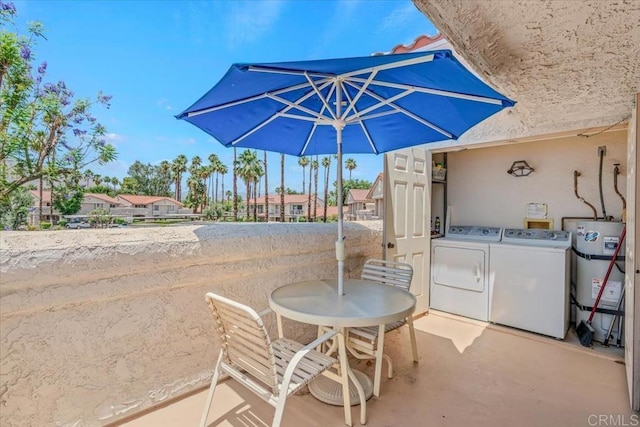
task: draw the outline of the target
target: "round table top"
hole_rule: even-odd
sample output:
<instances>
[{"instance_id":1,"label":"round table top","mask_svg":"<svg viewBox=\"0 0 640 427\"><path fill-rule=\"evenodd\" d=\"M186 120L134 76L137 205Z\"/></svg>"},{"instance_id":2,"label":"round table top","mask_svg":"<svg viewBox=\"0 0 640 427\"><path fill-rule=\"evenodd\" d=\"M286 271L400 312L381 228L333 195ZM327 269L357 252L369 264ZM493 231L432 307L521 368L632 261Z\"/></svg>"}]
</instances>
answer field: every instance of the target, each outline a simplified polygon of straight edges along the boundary
<instances>
[{"instance_id":1,"label":"round table top","mask_svg":"<svg viewBox=\"0 0 640 427\"><path fill-rule=\"evenodd\" d=\"M402 289L376 282L356 279L344 279L344 296L337 295L337 280L316 280L289 284L276 289L271 294L269 300L270 308L284 317L305 323L337 327L354 327L380 325L404 319L415 311L416 299L414 295Z\"/></svg>"}]
</instances>

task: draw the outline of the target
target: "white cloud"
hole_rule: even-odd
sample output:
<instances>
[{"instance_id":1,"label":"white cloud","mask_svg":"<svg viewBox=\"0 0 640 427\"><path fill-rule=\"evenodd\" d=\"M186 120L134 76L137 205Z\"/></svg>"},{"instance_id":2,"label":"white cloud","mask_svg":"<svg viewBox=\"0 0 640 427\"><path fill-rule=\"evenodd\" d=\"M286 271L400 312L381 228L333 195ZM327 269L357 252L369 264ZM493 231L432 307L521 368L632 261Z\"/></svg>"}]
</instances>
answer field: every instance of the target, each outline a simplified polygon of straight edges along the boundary
<instances>
[{"instance_id":1,"label":"white cloud","mask_svg":"<svg viewBox=\"0 0 640 427\"><path fill-rule=\"evenodd\" d=\"M114 133L109 133L105 135L105 137L106 141L114 145L118 145L120 143L125 141L124 137L122 135Z\"/></svg>"},{"instance_id":2,"label":"white cloud","mask_svg":"<svg viewBox=\"0 0 640 427\"><path fill-rule=\"evenodd\" d=\"M383 32L387 31L401 28L407 24L410 20L416 13L416 7L412 2L408 2L407 4L394 10L387 16L383 19L378 28L378 32Z\"/></svg>"},{"instance_id":3,"label":"white cloud","mask_svg":"<svg viewBox=\"0 0 640 427\"><path fill-rule=\"evenodd\" d=\"M259 2L251 1L249 2L238 2L232 3L232 8L230 13L226 20L226 36L231 48L235 48L262 38L273 26L278 21L283 4L281 1L265 1Z\"/></svg>"},{"instance_id":4,"label":"white cloud","mask_svg":"<svg viewBox=\"0 0 640 427\"><path fill-rule=\"evenodd\" d=\"M184 145L193 145L197 142L195 138L183 138L178 140L178 143Z\"/></svg>"},{"instance_id":5,"label":"white cloud","mask_svg":"<svg viewBox=\"0 0 640 427\"><path fill-rule=\"evenodd\" d=\"M169 103L167 99L163 98L159 100L158 99L157 104L158 106L165 109L166 110L172 110L173 108Z\"/></svg>"}]
</instances>

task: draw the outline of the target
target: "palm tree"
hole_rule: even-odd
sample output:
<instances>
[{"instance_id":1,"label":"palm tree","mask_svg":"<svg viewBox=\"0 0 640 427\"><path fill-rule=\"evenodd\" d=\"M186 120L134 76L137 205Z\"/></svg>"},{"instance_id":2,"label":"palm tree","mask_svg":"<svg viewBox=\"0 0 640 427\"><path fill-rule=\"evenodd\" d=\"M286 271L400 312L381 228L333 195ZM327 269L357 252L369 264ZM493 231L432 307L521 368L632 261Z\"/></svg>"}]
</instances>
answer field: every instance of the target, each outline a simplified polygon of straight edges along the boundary
<instances>
[{"instance_id":1,"label":"palm tree","mask_svg":"<svg viewBox=\"0 0 640 427\"><path fill-rule=\"evenodd\" d=\"M107 176L106 175L103 179L103 181L107 186L108 188L109 184L113 181L111 181L111 177Z\"/></svg>"},{"instance_id":2,"label":"palm tree","mask_svg":"<svg viewBox=\"0 0 640 427\"><path fill-rule=\"evenodd\" d=\"M184 154L180 154L173 161L171 165L171 169L175 180L175 194L176 198L180 203L182 200L182 191L181 193L182 185L182 178L183 174L187 171L187 158Z\"/></svg>"},{"instance_id":3,"label":"palm tree","mask_svg":"<svg viewBox=\"0 0 640 427\"><path fill-rule=\"evenodd\" d=\"M268 189L268 176L267 155L267 151L263 151L264 161L263 159L264 173L264 183L265 193L264 197L265 201L265 222L269 222L269 212Z\"/></svg>"},{"instance_id":4,"label":"palm tree","mask_svg":"<svg viewBox=\"0 0 640 427\"><path fill-rule=\"evenodd\" d=\"M233 215L234 221L238 221L238 215L237 184L237 173L238 169L237 156L237 149L234 145L234 149L233 172Z\"/></svg>"},{"instance_id":5,"label":"palm tree","mask_svg":"<svg viewBox=\"0 0 640 427\"><path fill-rule=\"evenodd\" d=\"M304 157L299 158L298 162L299 164L303 169L303 173L302 175L303 179L302 190L302 194L304 194L305 190L305 170L307 165L309 165L309 160L306 156L302 156Z\"/></svg>"},{"instance_id":6,"label":"palm tree","mask_svg":"<svg viewBox=\"0 0 640 427\"><path fill-rule=\"evenodd\" d=\"M324 221L326 224L327 218L328 193L329 179L329 173L331 162L331 157L327 156L322 159L322 165L324 168L324 202L323 223Z\"/></svg>"},{"instance_id":7,"label":"palm tree","mask_svg":"<svg viewBox=\"0 0 640 427\"><path fill-rule=\"evenodd\" d=\"M227 191L225 194L227 199L227 202L230 202L233 195L232 191L228 190Z\"/></svg>"},{"instance_id":8,"label":"palm tree","mask_svg":"<svg viewBox=\"0 0 640 427\"><path fill-rule=\"evenodd\" d=\"M118 186L120 186L120 182L118 178L117 177L113 177L111 181L113 186L114 192L116 191Z\"/></svg>"},{"instance_id":9,"label":"palm tree","mask_svg":"<svg viewBox=\"0 0 640 427\"><path fill-rule=\"evenodd\" d=\"M211 201L215 203L217 201L218 179L218 170L221 163L217 155L212 153L208 158L210 165L209 165L211 173L210 180L213 180L213 176L215 173L215 189L211 182L210 183L209 187L211 190Z\"/></svg>"},{"instance_id":10,"label":"palm tree","mask_svg":"<svg viewBox=\"0 0 640 427\"><path fill-rule=\"evenodd\" d=\"M318 186L318 171L319 167L318 156L316 156L316 158L312 163L312 167L314 171L314 203L313 218L314 222L316 221L317 217L317 198L318 192L317 194Z\"/></svg>"},{"instance_id":11,"label":"palm tree","mask_svg":"<svg viewBox=\"0 0 640 427\"><path fill-rule=\"evenodd\" d=\"M251 188L251 183L257 182L257 178L259 171L259 167L260 167L256 152L247 149L238 156L236 163L236 174L242 178L246 185L246 218L249 219L250 215L250 205L249 201L252 193Z\"/></svg>"},{"instance_id":12,"label":"palm tree","mask_svg":"<svg viewBox=\"0 0 640 427\"><path fill-rule=\"evenodd\" d=\"M285 217L285 211L284 213L285 205L285 196L284 198L285 191L285 155L281 153L281 173L280 196L280 221L284 223Z\"/></svg>"},{"instance_id":13,"label":"palm tree","mask_svg":"<svg viewBox=\"0 0 640 427\"><path fill-rule=\"evenodd\" d=\"M352 170L356 169L357 167L357 165L354 159L350 158L346 160L345 165L345 167L348 171L349 169L349 180L353 179L351 178Z\"/></svg>"},{"instance_id":14,"label":"palm tree","mask_svg":"<svg viewBox=\"0 0 640 427\"><path fill-rule=\"evenodd\" d=\"M200 156L194 156L191 161L191 165L189 166L190 182L191 184L189 185L191 196L192 202L194 206L194 213L197 213L197 209L199 204L200 198L198 192L200 185L200 167L202 162Z\"/></svg>"},{"instance_id":15,"label":"palm tree","mask_svg":"<svg viewBox=\"0 0 640 427\"><path fill-rule=\"evenodd\" d=\"M86 180L86 184L85 186L87 189L90 185L94 174L93 173L91 170L88 169L83 172L83 176L81 177Z\"/></svg>"},{"instance_id":16,"label":"palm tree","mask_svg":"<svg viewBox=\"0 0 640 427\"><path fill-rule=\"evenodd\" d=\"M312 176L313 166L312 162L309 161L309 176L308 193L308 197L307 222L311 222L311 199L312 191L311 193L312 181Z\"/></svg>"},{"instance_id":17,"label":"palm tree","mask_svg":"<svg viewBox=\"0 0 640 427\"><path fill-rule=\"evenodd\" d=\"M92 180L93 178L94 185L97 186L101 185L102 181L102 176L98 174L94 174Z\"/></svg>"},{"instance_id":18,"label":"palm tree","mask_svg":"<svg viewBox=\"0 0 640 427\"><path fill-rule=\"evenodd\" d=\"M221 189L222 201L224 201L224 195L226 194L224 188L224 175L228 173L228 169L226 165L221 162L220 163L218 169L218 173L222 175L221 180ZM217 185L216 187L216 193L217 191Z\"/></svg>"}]
</instances>

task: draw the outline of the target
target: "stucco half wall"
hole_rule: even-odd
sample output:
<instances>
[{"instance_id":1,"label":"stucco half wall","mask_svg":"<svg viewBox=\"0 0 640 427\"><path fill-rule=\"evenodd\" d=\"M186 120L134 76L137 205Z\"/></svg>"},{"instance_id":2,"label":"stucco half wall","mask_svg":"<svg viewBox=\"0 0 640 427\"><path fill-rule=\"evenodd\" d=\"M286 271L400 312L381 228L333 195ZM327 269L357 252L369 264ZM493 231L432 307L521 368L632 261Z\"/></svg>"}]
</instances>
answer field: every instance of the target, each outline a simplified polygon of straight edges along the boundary
<instances>
[{"instance_id":1,"label":"stucco half wall","mask_svg":"<svg viewBox=\"0 0 640 427\"><path fill-rule=\"evenodd\" d=\"M334 254L337 224L270 224L222 224L146 228L0 233L0 402L2 425L6 427L32 425L93 426L106 424L205 385L209 380L219 348L212 332L213 320L203 299L206 291L215 291L248 304L259 310L266 308L269 293L280 285L296 281L335 277L337 270ZM381 257L381 222L345 223L347 245L346 276L357 277L366 258ZM313 327L287 322L285 334L292 338L311 339L315 332Z\"/></svg>"}]
</instances>

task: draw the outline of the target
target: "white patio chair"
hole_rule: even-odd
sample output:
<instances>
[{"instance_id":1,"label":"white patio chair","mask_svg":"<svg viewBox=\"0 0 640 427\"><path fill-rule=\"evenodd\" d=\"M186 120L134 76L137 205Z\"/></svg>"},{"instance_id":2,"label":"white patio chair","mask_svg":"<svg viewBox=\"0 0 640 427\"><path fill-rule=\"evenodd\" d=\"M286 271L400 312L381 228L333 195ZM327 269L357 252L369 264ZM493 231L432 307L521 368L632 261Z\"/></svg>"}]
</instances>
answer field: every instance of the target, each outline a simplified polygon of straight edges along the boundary
<instances>
[{"instance_id":1,"label":"white patio chair","mask_svg":"<svg viewBox=\"0 0 640 427\"><path fill-rule=\"evenodd\" d=\"M338 360L313 349L333 338L339 331L331 330L313 342L305 346L295 341L280 337L276 341L271 341L260 315L249 307L213 293L206 293L206 299L215 319L217 331L221 340L221 349L212 379L206 405L201 421L201 427L205 427L219 377L225 373L256 394L268 403L276 408L272 426L280 426L287 397L296 392L315 378L337 364ZM259 314L263 315L271 311L267 309Z\"/></svg>"},{"instance_id":2,"label":"white patio chair","mask_svg":"<svg viewBox=\"0 0 640 427\"><path fill-rule=\"evenodd\" d=\"M357 358L366 359L376 359L374 382L374 394L378 397L380 390L382 359L387 360L388 370L388 378L392 378L393 372L393 367L391 359L388 355L383 353L383 349L378 347L379 326L373 326L349 328L349 346L358 352L352 352ZM384 260L372 259L366 261L360 279L380 282L392 286L399 287L409 292L413 274L413 269L410 264ZM415 334L412 317L409 316L405 319L385 325L385 333L395 330L408 323L413 359L414 363L418 363L418 357Z\"/></svg>"}]
</instances>

